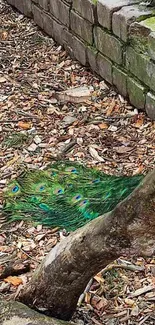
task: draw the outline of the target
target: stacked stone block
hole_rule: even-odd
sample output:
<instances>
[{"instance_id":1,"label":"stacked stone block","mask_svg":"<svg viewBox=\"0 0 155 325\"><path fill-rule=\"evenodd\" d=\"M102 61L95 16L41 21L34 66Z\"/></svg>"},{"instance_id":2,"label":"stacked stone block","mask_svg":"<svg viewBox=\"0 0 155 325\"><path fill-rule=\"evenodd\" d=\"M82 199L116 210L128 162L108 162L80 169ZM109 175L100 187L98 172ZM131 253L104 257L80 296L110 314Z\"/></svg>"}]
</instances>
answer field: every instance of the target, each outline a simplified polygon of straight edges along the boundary
<instances>
[{"instance_id":1,"label":"stacked stone block","mask_svg":"<svg viewBox=\"0 0 155 325\"><path fill-rule=\"evenodd\" d=\"M92 70L118 89L119 93L128 98L132 104L141 110L146 110L147 114L153 119L155 119L155 11L146 7L145 5L141 5L142 0L6 0L24 14L33 18L37 25L60 44L74 57L84 65L88 65Z\"/></svg>"}]
</instances>

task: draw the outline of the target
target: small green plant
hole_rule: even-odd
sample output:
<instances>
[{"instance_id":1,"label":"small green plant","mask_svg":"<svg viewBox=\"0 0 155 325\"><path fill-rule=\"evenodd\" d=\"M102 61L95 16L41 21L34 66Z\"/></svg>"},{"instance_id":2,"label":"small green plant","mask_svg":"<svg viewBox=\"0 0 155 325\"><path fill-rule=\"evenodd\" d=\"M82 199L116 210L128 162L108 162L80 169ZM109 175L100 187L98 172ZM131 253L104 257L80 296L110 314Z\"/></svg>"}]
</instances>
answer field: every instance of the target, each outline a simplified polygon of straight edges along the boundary
<instances>
[{"instance_id":1,"label":"small green plant","mask_svg":"<svg viewBox=\"0 0 155 325\"><path fill-rule=\"evenodd\" d=\"M92 0L93 4L96 5L98 1L99 0Z\"/></svg>"},{"instance_id":2,"label":"small green plant","mask_svg":"<svg viewBox=\"0 0 155 325\"><path fill-rule=\"evenodd\" d=\"M9 148L11 147L15 148L19 148L20 147L24 144L29 142L30 140L30 135L24 133L16 132L14 133L7 138L5 138L3 142L3 146L5 146Z\"/></svg>"}]
</instances>

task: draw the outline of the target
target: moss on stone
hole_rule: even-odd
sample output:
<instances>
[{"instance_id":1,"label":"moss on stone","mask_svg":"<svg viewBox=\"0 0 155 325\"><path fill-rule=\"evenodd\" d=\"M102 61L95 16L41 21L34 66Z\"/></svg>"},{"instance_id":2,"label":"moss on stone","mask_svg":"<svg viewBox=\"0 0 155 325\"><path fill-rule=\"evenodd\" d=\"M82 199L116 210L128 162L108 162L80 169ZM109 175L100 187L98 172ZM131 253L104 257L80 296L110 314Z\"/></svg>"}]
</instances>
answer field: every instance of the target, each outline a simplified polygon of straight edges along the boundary
<instances>
[{"instance_id":1,"label":"moss on stone","mask_svg":"<svg viewBox=\"0 0 155 325\"><path fill-rule=\"evenodd\" d=\"M136 35L135 37L130 40L130 45L134 47L137 50L142 53L143 53L147 54L148 52L148 39L147 41L146 37Z\"/></svg>"},{"instance_id":2,"label":"moss on stone","mask_svg":"<svg viewBox=\"0 0 155 325\"><path fill-rule=\"evenodd\" d=\"M149 18L148 18L141 22L142 25L147 27L151 29L151 31L155 31L155 17L151 17Z\"/></svg>"}]
</instances>

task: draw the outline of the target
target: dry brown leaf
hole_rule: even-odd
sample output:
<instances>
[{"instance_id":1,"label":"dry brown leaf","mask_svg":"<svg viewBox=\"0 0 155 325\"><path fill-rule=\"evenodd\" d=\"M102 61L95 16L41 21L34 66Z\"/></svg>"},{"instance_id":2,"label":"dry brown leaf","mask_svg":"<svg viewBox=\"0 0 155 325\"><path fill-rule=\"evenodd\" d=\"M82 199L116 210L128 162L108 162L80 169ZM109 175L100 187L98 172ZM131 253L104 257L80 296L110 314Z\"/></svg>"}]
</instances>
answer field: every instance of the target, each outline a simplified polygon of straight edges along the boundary
<instances>
[{"instance_id":1,"label":"dry brown leaf","mask_svg":"<svg viewBox=\"0 0 155 325\"><path fill-rule=\"evenodd\" d=\"M109 127L106 123L102 122L104 123L99 124L100 129L107 129Z\"/></svg>"},{"instance_id":2,"label":"dry brown leaf","mask_svg":"<svg viewBox=\"0 0 155 325\"><path fill-rule=\"evenodd\" d=\"M27 122L19 121L18 123L18 127L19 127L24 130L27 130L31 128L32 127L32 123L31 122Z\"/></svg>"},{"instance_id":3,"label":"dry brown leaf","mask_svg":"<svg viewBox=\"0 0 155 325\"><path fill-rule=\"evenodd\" d=\"M133 125L137 128L140 128L144 123L144 117L143 116L139 116L135 124Z\"/></svg>"},{"instance_id":4,"label":"dry brown leaf","mask_svg":"<svg viewBox=\"0 0 155 325\"><path fill-rule=\"evenodd\" d=\"M91 301L91 305L96 309L99 310L103 310L108 304L108 303L107 299L103 297L101 298L97 296L93 296L95 297L92 297Z\"/></svg>"},{"instance_id":5,"label":"dry brown leaf","mask_svg":"<svg viewBox=\"0 0 155 325\"><path fill-rule=\"evenodd\" d=\"M10 276L6 278L5 277L4 281L13 285L14 286L20 286L18 285L23 284L23 282L21 278L14 276Z\"/></svg>"},{"instance_id":6,"label":"dry brown leaf","mask_svg":"<svg viewBox=\"0 0 155 325\"><path fill-rule=\"evenodd\" d=\"M111 115L114 109L116 104L115 101L116 100L113 100L108 108L106 112L106 115L107 117Z\"/></svg>"},{"instance_id":7,"label":"dry brown leaf","mask_svg":"<svg viewBox=\"0 0 155 325\"><path fill-rule=\"evenodd\" d=\"M123 154L129 152L134 148L131 147L122 146L118 147L114 147L115 151L119 154Z\"/></svg>"},{"instance_id":8,"label":"dry brown leaf","mask_svg":"<svg viewBox=\"0 0 155 325\"><path fill-rule=\"evenodd\" d=\"M0 31L0 38L3 42L4 41L8 38L8 32L6 31Z\"/></svg>"},{"instance_id":9,"label":"dry brown leaf","mask_svg":"<svg viewBox=\"0 0 155 325\"><path fill-rule=\"evenodd\" d=\"M97 282L102 283L106 282L105 281L102 275L100 274L96 274L98 275L94 276L94 278Z\"/></svg>"},{"instance_id":10,"label":"dry brown leaf","mask_svg":"<svg viewBox=\"0 0 155 325\"><path fill-rule=\"evenodd\" d=\"M90 304L91 298L91 294L88 292L86 292L85 295L85 300L84 298L85 302L85 303Z\"/></svg>"},{"instance_id":11,"label":"dry brown leaf","mask_svg":"<svg viewBox=\"0 0 155 325\"><path fill-rule=\"evenodd\" d=\"M90 146L89 149L89 151L92 157L96 160L100 162L104 162L104 159L101 157L99 155L97 151L97 150Z\"/></svg>"},{"instance_id":12,"label":"dry brown leaf","mask_svg":"<svg viewBox=\"0 0 155 325\"><path fill-rule=\"evenodd\" d=\"M136 305L132 308L131 312L131 315L134 316L138 316L139 312L139 308L138 305Z\"/></svg>"},{"instance_id":13,"label":"dry brown leaf","mask_svg":"<svg viewBox=\"0 0 155 325\"><path fill-rule=\"evenodd\" d=\"M127 298L126 297L124 301L126 302L124 303L130 306L133 306L135 303L135 301L131 299Z\"/></svg>"},{"instance_id":14,"label":"dry brown leaf","mask_svg":"<svg viewBox=\"0 0 155 325\"><path fill-rule=\"evenodd\" d=\"M143 171L144 170L144 166L142 165L138 167L133 173L133 175L141 174Z\"/></svg>"}]
</instances>

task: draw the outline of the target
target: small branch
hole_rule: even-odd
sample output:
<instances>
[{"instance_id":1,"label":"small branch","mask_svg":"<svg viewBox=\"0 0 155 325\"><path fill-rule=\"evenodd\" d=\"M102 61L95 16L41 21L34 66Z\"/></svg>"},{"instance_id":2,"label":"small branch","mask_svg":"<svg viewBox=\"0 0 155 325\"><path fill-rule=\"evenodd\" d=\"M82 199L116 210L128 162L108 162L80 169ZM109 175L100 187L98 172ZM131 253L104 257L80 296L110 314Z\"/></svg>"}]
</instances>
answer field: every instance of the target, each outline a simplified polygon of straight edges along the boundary
<instances>
[{"instance_id":1,"label":"small branch","mask_svg":"<svg viewBox=\"0 0 155 325\"><path fill-rule=\"evenodd\" d=\"M138 266L131 264L120 264L122 265L116 264L112 264L108 266L101 271L102 276L107 272L112 270L113 269L123 269L132 271L136 271L140 272L145 270L145 268L143 267Z\"/></svg>"},{"instance_id":2,"label":"small branch","mask_svg":"<svg viewBox=\"0 0 155 325\"><path fill-rule=\"evenodd\" d=\"M77 306L80 307L85 297L85 294L89 291L91 286L93 282L93 278L91 278L86 287L84 291L80 296L78 301Z\"/></svg>"}]
</instances>

